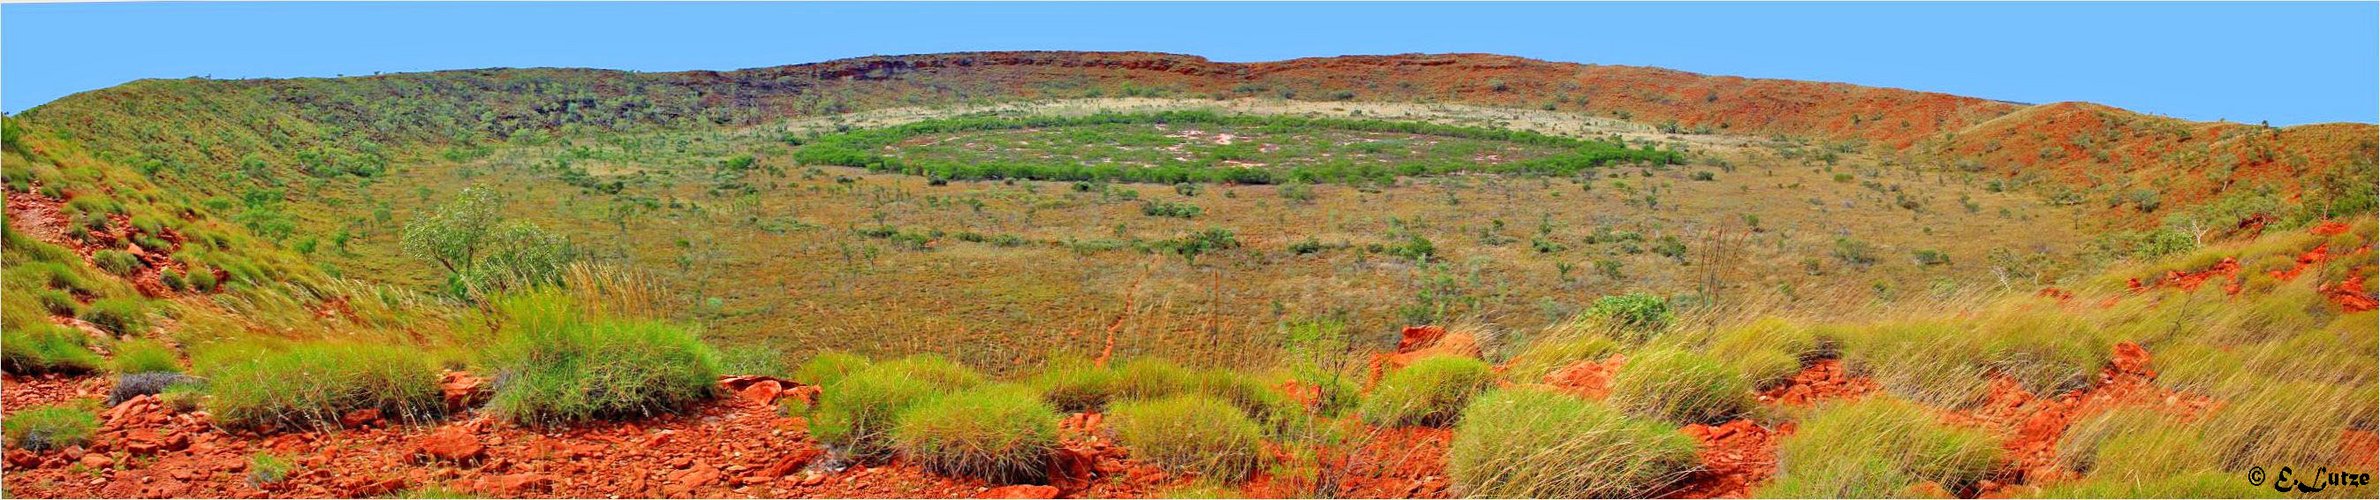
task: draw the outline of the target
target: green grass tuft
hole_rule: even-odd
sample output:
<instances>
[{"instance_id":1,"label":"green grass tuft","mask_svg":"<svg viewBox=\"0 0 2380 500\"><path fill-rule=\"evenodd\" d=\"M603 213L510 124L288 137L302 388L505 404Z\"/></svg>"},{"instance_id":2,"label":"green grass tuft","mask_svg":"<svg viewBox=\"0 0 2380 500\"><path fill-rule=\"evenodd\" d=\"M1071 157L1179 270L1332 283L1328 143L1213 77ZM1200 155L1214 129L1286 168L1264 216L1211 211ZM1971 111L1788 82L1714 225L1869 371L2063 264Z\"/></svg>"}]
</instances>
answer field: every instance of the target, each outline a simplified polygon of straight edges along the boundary
<instances>
[{"instance_id":1,"label":"green grass tuft","mask_svg":"<svg viewBox=\"0 0 2380 500\"><path fill-rule=\"evenodd\" d=\"M822 388L821 400L812 413L810 432L817 440L852 456L864 459L882 458L893 451L889 436L901 413L917 404L940 395L964 389L981 383L981 376L968 369L937 356L921 355L876 364L845 376Z\"/></svg>"},{"instance_id":2,"label":"green grass tuft","mask_svg":"<svg viewBox=\"0 0 2380 500\"><path fill-rule=\"evenodd\" d=\"M1364 421L1377 425L1410 425L1443 426L1453 422L1473 395L1491 385L1493 376L1487 364L1477 359L1455 356L1434 356L1417 361L1384 377L1363 402L1360 412Z\"/></svg>"},{"instance_id":3,"label":"green grass tuft","mask_svg":"<svg viewBox=\"0 0 2380 500\"><path fill-rule=\"evenodd\" d=\"M1115 403L1109 423L1120 443L1129 448L1134 457L1179 472L1195 473L1207 480L1228 484L1243 480L1253 473L1261 455L1262 429L1228 402L1208 395L1184 394L1159 399L1126 401Z\"/></svg>"},{"instance_id":4,"label":"green grass tuft","mask_svg":"<svg viewBox=\"0 0 2380 500\"><path fill-rule=\"evenodd\" d=\"M1447 469L1457 494L1468 497L1503 498L1577 498L1646 497L1685 477L1699 463L1697 442L1663 422L1632 417L1602 405L1544 389L1516 388L1492 391L1480 396L1467 407L1447 453Z\"/></svg>"},{"instance_id":5,"label":"green grass tuft","mask_svg":"<svg viewBox=\"0 0 2380 500\"><path fill-rule=\"evenodd\" d=\"M93 302L82 313L80 318L91 323L100 330L119 336L143 333L149 329L148 306L142 300L130 298L105 298Z\"/></svg>"},{"instance_id":6,"label":"green grass tuft","mask_svg":"<svg viewBox=\"0 0 2380 500\"><path fill-rule=\"evenodd\" d=\"M49 405L18 410L1 424L8 446L39 452L88 444L98 424L96 415L89 409L65 405Z\"/></svg>"},{"instance_id":7,"label":"green grass tuft","mask_svg":"<svg viewBox=\"0 0 2380 500\"><path fill-rule=\"evenodd\" d=\"M872 362L866 357L842 351L828 351L819 353L801 365L794 373L792 379L798 382L822 386L830 384L840 379L844 376L867 368Z\"/></svg>"},{"instance_id":8,"label":"green grass tuft","mask_svg":"<svg viewBox=\"0 0 2380 500\"><path fill-rule=\"evenodd\" d=\"M207 407L216 419L228 426L246 428L284 426L300 428L336 426L344 413L364 409L377 409L391 419L421 421L444 413L435 366L415 348L395 346L331 344L308 344L277 352L253 352L246 354L220 354L211 358L221 365L201 368L210 375L209 391L212 397Z\"/></svg>"},{"instance_id":9,"label":"green grass tuft","mask_svg":"<svg viewBox=\"0 0 2380 500\"><path fill-rule=\"evenodd\" d=\"M932 397L899 414L890 436L895 449L934 472L978 478L999 483L1028 483L1046 481L1051 451L1056 448L1059 415L1030 388L1011 385L991 385Z\"/></svg>"},{"instance_id":10,"label":"green grass tuft","mask_svg":"<svg viewBox=\"0 0 2380 500\"><path fill-rule=\"evenodd\" d=\"M0 369L13 374L57 373L85 373L97 370L103 361L85 346L85 337L81 332L55 325L37 323L0 332Z\"/></svg>"},{"instance_id":11,"label":"green grass tuft","mask_svg":"<svg viewBox=\"0 0 2380 500\"><path fill-rule=\"evenodd\" d=\"M1998 441L1987 432L1950 426L1926 408L1887 397L1869 397L1857 401L1823 406L1801 424L1800 430L1779 444L1778 473L1773 483L1754 492L1757 496L1796 498L1871 498L1907 496L1913 486L1931 481L1949 490L1992 476L2002 455Z\"/></svg>"},{"instance_id":12,"label":"green grass tuft","mask_svg":"<svg viewBox=\"0 0 2380 500\"><path fill-rule=\"evenodd\" d=\"M1040 391L1042 397L1061 411L1072 412L1096 411L1104 407L1115 392L1117 376L1115 371L1096 366L1088 360L1077 358L1061 358L1047 363L1042 371L1029 378L1026 383Z\"/></svg>"},{"instance_id":13,"label":"green grass tuft","mask_svg":"<svg viewBox=\"0 0 2380 500\"><path fill-rule=\"evenodd\" d=\"M1644 351L1631 356L1612 378L1610 400L1614 406L1633 415L1685 424L1697 423L1714 424L1731 420L1754 410L1757 406L1752 397L1750 384L1734 369L1713 357L1677 349L1658 348Z\"/></svg>"},{"instance_id":14,"label":"green grass tuft","mask_svg":"<svg viewBox=\"0 0 2380 500\"><path fill-rule=\"evenodd\" d=\"M1171 395L1188 389L1193 379L1192 372L1166 360L1151 358L1142 358L1130 361L1115 369L1114 397L1120 399L1152 399Z\"/></svg>"},{"instance_id":15,"label":"green grass tuft","mask_svg":"<svg viewBox=\"0 0 2380 500\"><path fill-rule=\"evenodd\" d=\"M259 452L252 455L249 462L247 478L251 484L259 486L278 483L286 479L297 467L289 458L270 452Z\"/></svg>"},{"instance_id":16,"label":"green grass tuft","mask_svg":"<svg viewBox=\"0 0 2380 500\"><path fill-rule=\"evenodd\" d=\"M536 425L562 425L599 419L638 418L681 411L691 404L714 396L720 356L688 327L658 321L608 318L590 314L567 296L554 292L537 292L500 299L498 306L507 317L497 345L489 357L499 382L487 407L495 414L515 422Z\"/></svg>"},{"instance_id":17,"label":"green grass tuft","mask_svg":"<svg viewBox=\"0 0 2380 500\"><path fill-rule=\"evenodd\" d=\"M135 340L116 344L114 359L110 363L112 369L118 374L130 374L160 372L178 372L182 370L177 354L169 347L160 342L149 340Z\"/></svg>"}]
</instances>

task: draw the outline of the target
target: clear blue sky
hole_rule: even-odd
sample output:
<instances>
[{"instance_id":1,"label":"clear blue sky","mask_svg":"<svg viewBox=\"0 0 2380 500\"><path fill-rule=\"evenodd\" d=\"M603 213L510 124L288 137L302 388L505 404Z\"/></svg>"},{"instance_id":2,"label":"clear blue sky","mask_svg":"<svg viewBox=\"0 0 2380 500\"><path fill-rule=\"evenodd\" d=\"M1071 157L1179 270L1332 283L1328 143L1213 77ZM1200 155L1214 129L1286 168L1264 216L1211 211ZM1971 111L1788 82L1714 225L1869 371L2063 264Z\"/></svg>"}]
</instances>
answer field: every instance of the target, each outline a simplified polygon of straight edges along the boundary
<instances>
[{"instance_id":1,"label":"clear blue sky","mask_svg":"<svg viewBox=\"0 0 2380 500\"><path fill-rule=\"evenodd\" d=\"M2317 4L1259 4L452 4L137 3L0 6L0 108L12 113L72 93L143 78L328 76L462 68L552 66L645 70L734 69L869 55L1007 49L1142 50L1196 54L1228 62L1313 56L1423 52L1489 52L1571 62L1659 66L1703 73L1845 82L2035 103L2080 100L2193 119L2290 124L2337 121L2375 122L2380 106L2380 6L2365 2Z\"/></svg>"}]
</instances>

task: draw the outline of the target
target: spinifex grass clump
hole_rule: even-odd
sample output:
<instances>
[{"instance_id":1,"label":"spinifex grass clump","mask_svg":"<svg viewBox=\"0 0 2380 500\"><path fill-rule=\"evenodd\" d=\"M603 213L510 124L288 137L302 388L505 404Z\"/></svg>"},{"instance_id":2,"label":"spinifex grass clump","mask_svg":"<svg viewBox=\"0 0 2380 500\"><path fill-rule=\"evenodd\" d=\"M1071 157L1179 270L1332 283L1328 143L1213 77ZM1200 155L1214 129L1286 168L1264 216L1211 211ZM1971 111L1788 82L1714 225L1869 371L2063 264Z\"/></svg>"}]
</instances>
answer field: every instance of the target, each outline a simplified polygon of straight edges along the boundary
<instances>
[{"instance_id":1,"label":"spinifex grass clump","mask_svg":"<svg viewBox=\"0 0 2380 500\"><path fill-rule=\"evenodd\" d=\"M1109 423L1119 441L1131 450L1134 457L1180 472L1195 473L1210 481L1234 484L1253 473L1261 453L1262 430L1229 402L1208 395L1182 394L1159 399L1118 402L1113 407Z\"/></svg>"},{"instance_id":2,"label":"spinifex grass clump","mask_svg":"<svg viewBox=\"0 0 2380 500\"><path fill-rule=\"evenodd\" d=\"M890 435L894 449L938 473L975 477L1001 483L1038 482L1046 479L1050 454L1057 445L1058 414L1030 388L1010 385L993 385L934 396L900 413Z\"/></svg>"},{"instance_id":3,"label":"spinifex grass clump","mask_svg":"<svg viewBox=\"0 0 2380 500\"><path fill-rule=\"evenodd\" d=\"M793 374L793 379L797 382L822 386L832 384L846 375L867 368L871 362L868 358L855 354L839 351L820 352L801 365Z\"/></svg>"},{"instance_id":4,"label":"spinifex grass clump","mask_svg":"<svg viewBox=\"0 0 2380 500\"><path fill-rule=\"evenodd\" d=\"M560 425L596 419L644 417L683 410L690 404L713 396L721 356L687 327L659 321L605 317L580 306L573 298L557 292L535 292L501 299L497 307L506 315L489 363L497 372L496 391L489 404L491 411L515 422L543 425Z\"/></svg>"},{"instance_id":5,"label":"spinifex grass clump","mask_svg":"<svg viewBox=\"0 0 2380 500\"><path fill-rule=\"evenodd\" d=\"M37 451L57 449L86 444L97 426L97 416L87 409L63 405L50 405L19 410L0 423L8 445L13 448Z\"/></svg>"},{"instance_id":6,"label":"spinifex grass clump","mask_svg":"<svg viewBox=\"0 0 2380 500\"><path fill-rule=\"evenodd\" d=\"M27 326L12 328L0 335L0 369L16 374L51 373L83 373L97 370L103 361L84 345L84 334L55 324L28 322Z\"/></svg>"},{"instance_id":7,"label":"spinifex grass clump","mask_svg":"<svg viewBox=\"0 0 2380 500\"><path fill-rule=\"evenodd\" d=\"M159 342L147 340L136 340L116 344L114 359L110 363L113 370L120 374L130 374L160 372L179 372L181 369L178 357L172 349Z\"/></svg>"},{"instance_id":8,"label":"spinifex grass clump","mask_svg":"<svg viewBox=\"0 0 2380 500\"><path fill-rule=\"evenodd\" d=\"M1384 377L1361 405L1362 419L1375 425L1412 425L1441 426L1452 422L1474 394L1490 386L1492 382L1492 374L1487 364L1477 359L1455 356L1434 356L1419 360Z\"/></svg>"},{"instance_id":9,"label":"spinifex grass clump","mask_svg":"<svg viewBox=\"0 0 2380 500\"><path fill-rule=\"evenodd\" d=\"M1116 372L1080 358L1061 358L1048 363L1044 369L1027 380L1028 385L1039 390L1043 398L1060 410L1070 412L1096 411L1106 405L1115 392L1117 377Z\"/></svg>"},{"instance_id":10,"label":"spinifex grass clump","mask_svg":"<svg viewBox=\"0 0 2380 500\"><path fill-rule=\"evenodd\" d=\"M1142 358L1133 360L1115 369L1115 380L1113 384L1113 397L1120 399L1150 399L1169 395L1188 389L1193 377L1192 372L1168 361L1154 358Z\"/></svg>"},{"instance_id":11,"label":"spinifex grass clump","mask_svg":"<svg viewBox=\"0 0 2380 500\"><path fill-rule=\"evenodd\" d=\"M1698 464L1697 442L1660 421L1633 417L1571 395L1541 389L1515 388L1480 394L1465 410L1447 454L1447 468L1457 494L1472 497L1503 498L1593 498L1650 496L1687 475Z\"/></svg>"},{"instance_id":12,"label":"spinifex grass clump","mask_svg":"<svg viewBox=\"0 0 2380 500\"><path fill-rule=\"evenodd\" d=\"M926 400L980 384L982 376L967 368L934 355L920 355L876 364L845 376L821 388L821 401L812 413L810 433L820 442L856 457L866 459L881 458L893 450L889 436L901 413Z\"/></svg>"},{"instance_id":13,"label":"spinifex grass clump","mask_svg":"<svg viewBox=\"0 0 2380 500\"><path fill-rule=\"evenodd\" d=\"M416 349L396 346L332 344L306 344L281 351L220 355L219 365L206 368L211 376L209 409L218 420L232 427L286 426L299 428L336 426L343 415L355 410L376 409L391 419L414 420L433 417L443 412L436 367Z\"/></svg>"},{"instance_id":14,"label":"spinifex grass clump","mask_svg":"<svg viewBox=\"0 0 2380 500\"><path fill-rule=\"evenodd\" d=\"M1736 370L1711 357L1678 349L1659 348L1641 352L1631 357L1612 379L1610 403L1632 415L1665 420L1681 424L1725 422L1755 409L1750 386Z\"/></svg>"},{"instance_id":15,"label":"spinifex grass clump","mask_svg":"<svg viewBox=\"0 0 2380 500\"><path fill-rule=\"evenodd\" d=\"M1856 401L1819 408L1814 416L1804 421L1797 432L1780 443L1777 479L1755 493L1764 497L1807 498L1869 498L1910 496L1912 487L1931 482L1951 491L1991 476L2001 457L2000 443L1985 431L1948 426L1928 409L1888 397L1870 397Z\"/></svg>"}]
</instances>

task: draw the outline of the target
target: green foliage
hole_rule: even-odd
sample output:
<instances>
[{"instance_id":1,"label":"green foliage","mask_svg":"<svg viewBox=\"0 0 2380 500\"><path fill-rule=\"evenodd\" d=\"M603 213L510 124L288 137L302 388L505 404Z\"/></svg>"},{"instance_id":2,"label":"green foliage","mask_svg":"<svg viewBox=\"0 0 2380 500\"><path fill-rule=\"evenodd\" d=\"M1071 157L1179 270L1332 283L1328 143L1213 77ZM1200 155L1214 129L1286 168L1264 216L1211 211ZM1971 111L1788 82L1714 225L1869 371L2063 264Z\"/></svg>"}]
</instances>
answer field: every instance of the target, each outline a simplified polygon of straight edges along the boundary
<instances>
[{"instance_id":1,"label":"green foliage","mask_svg":"<svg viewBox=\"0 0 2380 500\"><path fill-rule=\"evenodd\" d=\"M340 417L355 410L376 409L392 419L418 421L442 415L443 407L436 368L418 349L398 346L323 344L304 344L282 351L240 351L214 355L200 369L211 378L208 410L224 425L239 428L285 427L300 428L337 426Z\"/></svg>"},{"instance_id":2,"label":"green foliage","mask_svg":"<svg viewBox=\"0 0 2380 500\"><path fill-rule=\"evenodd\" d=\"M1859 266L1871 265L1878 261L1877 252L1872 244L1859 240L1844 237L1836 239L1832 255L1844 263Z\"/></svg>"},{"instance_id":3,"label":"green foliage","mask_svg":"<svg viewBox=\"0 0 2380 500\"><path fill-rule=\"evenodd\" d=\"M1591 316L1609 318L1628 330L1647 336L1666 328L1675 318L1667 300L1657 295L1641 293L1632 293L1621 295L1599 297L1586 313Z\"/></svg>"},{"instance_id":4,"label":"green foliage","mask_svg":"<svg viewBox=\"0 0 2380 500\"><path fill-rule=\"evenodd\" d=\"M1193 218L1203 214L1204 210L1199 206L1189 203L1158 200L1148 200L1143 202L1141 209L1142 213L1148 216L1182 218L1186 219Z\"/></svg>"},{"instance_id":5,"label":"green foliage","mask_svg":"<svg viewBox=\"0 0 2380 500\"><path fill-rule=\"evenodd\" d=\"M1631 417L1598 404L1546 389L1515 388L1492 391L1481 395L1466 408L1446 455L1448 473L1459 496L1482 498L1602 498L1649 497L1688 475L1699 463L1696 441L1661 422Z\"/></svg>"},{"instance_id":6,"label":"green foliage","mask_svg":"<svg viewBox=\"0 0 2380 500\"><path fill-rule=\"evenodd\" d=\"M563 268L576 259L576 252L565 238L545 231L532 223L502 220L502 202L493 191L474 187L462 191L455 200L419 216L403 228L400 243L405 253L438 266L447 273L448 292L459 297L482 298L506 291L558 284Z\"/></svg>"},{"instance_id":7,"label":"green foliage","mask_svg":"<svg viewBox=\"0 0 2380 500\"><path fill-rule=\"evenodd\" d=\"M981 383L982 377L973 371L937 356L920 355L871 365L822 387L823 398L812 414L810 432L819 441L858 458L869 459L884 457L893 451L890 435L900 414L917 404L941 395L965 389Z\"/></svg>"},{"instance_id":8,"label":"green foliage","mask_svg":"<svg viewBox=\"0 0 2380 500\"><path fill-rule=\"evenodd\" d=\"M172 349L159 342L150 340L134 340L116 344L115 356L110 365L116 373L125 374L160 372L181 372L178 356Z\"/></svg>"},{"instance_id":9,"label":"green foliage","mask_svg":"<svg viewBox=\"0 0 2380 500\"><path fill-rule=\"evenodd\" d=\"M1120 443L1130 448L1136 458L1179 472L1195 473L1207 480L1234 484L1252 474L1262 454L1260 427L1228 402L1207 395L1183 394L1160 399L1117 402L1108 421Z\"/></svg>"},{"instance_id":10,"label":"green foliage","mask_svg":"<svg viewBox=\"0 0 2380 500\"><path fill-rule=\"evenodd\" d=\"M831 384L849 374L866 369L872 362L866 357L844 351L825 351L814 355L797 369L791 378L802 383L823 386Z\"/></svg>"},{"instance_id":11,"label":"green foliage","mask_svg":"<svg viewBox=\"0 0 2380 500\"><path fill-rule=\"evenodd\" d=\"M1711 340L1707 354L1738 371L1755 389L1763 389L1785 381L1804 367L1805 361L1834 356L1811 329L1799 327L1770 317L1720 332Z\"/></svg>"},{"instance_id":12,"label":"green foliage","mask_svg":"<svg viewBox=\"0 0 2380 500\"><path fill-rule=\"evenodd\" d=\"M558 292L542 291L501 298L497 304L505 319L487 361L505 383L496 390L489 403L490 412L518 423L537 425L563 425L598 419L646 417L680 411L714 394L721 356L686 326L651 320L603 317Z\"/></svg>"},{"instance_id":13,"label":"green foliage","mask_svg":"<svg viewBox=\"0 0 2380 500\"><path fill-rule=\"evenodd\" d=\"M131 298L106 298L95 301L82 312L81 318L103 331L117 335L132 335L146 332L149 328L148 305L139 299Z\"/></svg>"},{"instance_id":14,"label":"green foliage","mask_svg":"<svg viewBox=\"0 0 2380 500\"><path fill-rule=\"evenodd\" d=\"M1030 388L1010 385L991 385L935 396L899 414L890 436L895 449L934 472L979 478L1000 483L1038 482L1046 480L1050 453L1057 447L1059 415Z\"/></svg>"},{"instance_id":15,"label":"green foliage","mask_svg":"<svg viewBox=\"0 0 2380 500\"><path fill-rule=\"evenodd\" d=\"M1534 341L1525 349L1504 363L1504 374L1507 379L1517 383L1537 382L1552 373L1577 362L1602 359L1621 350L1620 344L1603 335L1572 325L1549 329L1548 335Z\"/></svg>"},{"instance_id":16,"label":"green foliage","mask_svg":"<svg viewBox=\"0 0 2380 500\"><path fill-rule=\"evenodd\" d=\"M1406 425L1441 426L1451 424L1474 395L1492 385L1492 374L1488 365L1480 360L1456 356L1434 356L1421 359L1384 377L1361 405L1361 415L1366 422L1383 426Z\"/></svg>"},{"instance_id":17,"label":"green foliage","mask_svg":"<svg viewBox=\"0 0 2380 500\"><path fill-rule=\"evenodd\" d=\"M1166 360L1154 358L1139 358L1126 363L1114 370L1113 397L1120 399L1151 399L1171 395L1186 390L1192 382L1193 373Z\"/></svg>"},{"instance_id":18,"label":"green foliage","mask_svg":"<svg viewBox=\"0 0 2380 500\"><path fill-rule=\"evenodd\" d=\"M1802 423L1800 430L1779 444L1779 474L1773 483L1754 492L1761 497L1838 498L1869 498L1909 496L1909 488L1928 481L1952 489L1992 476L2002 455L1997 439L1985 431L1948 426L1928 409L1886 397L1870 397L1851 402L1826 405Z\"/></svg>"},{"instance_id":19,"label":"green foliage","mask_svg":"<svg viewBox=\"0 0 2380 500\"><path fill-rule=\"evenodd\" d=\"M1716 424L1731 420L1754 410L1757 406L1753 399L1750 385L1736 370L1715 358L1694 352L1660 347L1631 355L1612 380L1610 400L1614 406L1636 416L1666 420L1681 424Z\"/></svg>"},{"instance_id":20,"label":"green foliage","mask_svg":"<svg viewBox=\"0 0 2380 500\"><path fill-rule=\"evenodd\" d=\"M746 345L730 348L720 349L720 373L730 375L761 375L782 378L791 378L795 371L787 363L785 354L782 350L763 346Z\"/></svg>"},{"instance_id":21,"label":"green foliage","mask_svg":"<svg viewBox=\"0 0 2380 500\"><path fill-rule=\"evenodd\" d=\"M13 327L0 334L0 367L13 374L64 373L87 373L101 368L102 360L85 345L85 336L80 332L52 324L36 323L22 327Z\"/></svg>"},{"instance_id":22,"label":"green foliage","mask_svg":"<svg viewBox=\"0 0 2380 500\"><path fill-rule=\"evenodd\" d=\"M37 452L86 445L97 428L97 416L89 409L66 405L47 405L16 410L4 421L0 421L8 445L13 448L29 450Z\"/></svg>"}]
</instances>

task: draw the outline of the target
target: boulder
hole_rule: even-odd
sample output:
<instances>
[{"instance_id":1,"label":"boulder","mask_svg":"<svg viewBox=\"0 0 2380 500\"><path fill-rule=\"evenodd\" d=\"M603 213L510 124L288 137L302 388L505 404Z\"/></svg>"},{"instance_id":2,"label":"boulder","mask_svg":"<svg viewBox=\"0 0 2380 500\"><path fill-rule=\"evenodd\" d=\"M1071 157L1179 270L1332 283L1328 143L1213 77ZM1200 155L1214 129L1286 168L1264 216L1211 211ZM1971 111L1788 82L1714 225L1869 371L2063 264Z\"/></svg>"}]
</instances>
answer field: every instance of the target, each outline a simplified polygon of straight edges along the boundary
<instances>
[{"instance_id":1,"label":"boulder","mask_svg":"<svg viewBox=\"0 0 2380 500\"><path fill-rule=\"evenodd\" d=\"M486 448L476 436L458 428L450 427L421 439L416 445L417 453L434 459L462 463L475 462L485 457Z\"/></svg>"}]
</instances>

